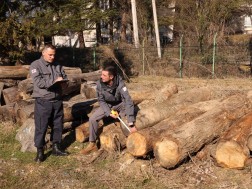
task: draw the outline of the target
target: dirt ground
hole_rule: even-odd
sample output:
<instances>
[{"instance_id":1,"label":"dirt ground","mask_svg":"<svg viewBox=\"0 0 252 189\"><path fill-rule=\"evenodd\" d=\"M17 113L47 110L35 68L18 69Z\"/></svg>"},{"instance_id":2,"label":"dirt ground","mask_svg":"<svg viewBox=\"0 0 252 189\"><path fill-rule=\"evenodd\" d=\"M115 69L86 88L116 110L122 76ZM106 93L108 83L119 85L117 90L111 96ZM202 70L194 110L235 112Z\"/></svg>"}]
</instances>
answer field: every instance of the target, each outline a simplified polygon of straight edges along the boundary
<instances>
[{"instance_id":1,"label":"dirt ground","mask_svg":"<svg viewBox=\"0 0 252 189\"><path fill-rule=\"evenodd\" d=\"M0 123L0 188L44 188L48 189L55 188L127 188L165 188L169 189L179 188L188 189L195 188L234 189L242 188L247 189L252 188L252 166L248 166L242 170L226 169L217 167L211 158L200 160L192 156L176 168L169 170L163 168L159 166L152 153L143 158L134 158L124 150L120 152L115 152L111 154L101 149L99 151L87 156L80 155L79 152L87 144L75 142L69 144L67 150L71 154L67 157L56 157L50 156L50 148L47 152L48 157L45 162L39 164L34 162L35 153L24 153L20 152L20 145L15 139L15 135L19 126L8 123ZM220 96L224 93L235 93L238 91L247 92L252 89L252 81L250 78L244 79L235 78L217 79L200 79L196 78L184 79L146 76L146 77L133 78L130 85L143 85L152 83L153 87L165 84L169 82L177 84L179 92L192 88L204 86L212 87L219 92ZM72 140L74 137L74 131L65 134L65 140Z\"/></svg>"}]
</instances>

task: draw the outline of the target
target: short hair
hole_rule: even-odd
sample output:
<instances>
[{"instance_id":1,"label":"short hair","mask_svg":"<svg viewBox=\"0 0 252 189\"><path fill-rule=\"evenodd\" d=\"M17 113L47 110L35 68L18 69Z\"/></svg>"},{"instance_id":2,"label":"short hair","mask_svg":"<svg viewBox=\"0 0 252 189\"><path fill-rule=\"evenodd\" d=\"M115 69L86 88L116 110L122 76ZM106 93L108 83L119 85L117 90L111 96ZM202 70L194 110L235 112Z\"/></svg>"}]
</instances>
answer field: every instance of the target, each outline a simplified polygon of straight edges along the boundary
<instances>
[{"instance_id":1,"label":"short hair","mask_svg":"<svg viewBox=\"0 0 252 189\"><path fill-rule=\"evenodd\" d=\"M107 71L109 74L110 75L116 76L117 75L117 71L115 65L114 67L114 62L112 61L107 60L109 61L105 61L102 66L102 70Z\"/></svg>"},{"instance_id":2,"label":"short hair","mask_svg":"<svg viewBox=\"0 0 252 189\"><path fill-rule=\"evenodd\" d=\"M43 49L42 51L43 51L50 48L51 49L56 50L56 47L54 45L50 44L46 44Z\"/></svg>"}]
</instances>

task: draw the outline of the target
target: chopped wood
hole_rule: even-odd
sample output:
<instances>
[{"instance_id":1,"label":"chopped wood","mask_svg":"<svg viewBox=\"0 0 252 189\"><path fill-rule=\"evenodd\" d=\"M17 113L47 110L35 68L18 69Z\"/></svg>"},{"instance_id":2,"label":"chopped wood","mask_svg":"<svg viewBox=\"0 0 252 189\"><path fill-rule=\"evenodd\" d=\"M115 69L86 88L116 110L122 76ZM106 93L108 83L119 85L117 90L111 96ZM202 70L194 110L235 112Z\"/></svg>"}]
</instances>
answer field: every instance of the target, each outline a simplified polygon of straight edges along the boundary
<instances>
[{"instance_id":1,"label":"chopped wood","mask_svg":"<svg viewBox=\"0 0 252 189\"><path fill-rule=\"evenodd\" d=\"M139 130L152 126L165 119L179 110L179 109L184 108L189 105L195 103L202 101L206 101L211 99L212 91L205 87L201 87L203 88L197 88L173 95L172 97L164 101L157 103L153 104L153 106L145 107L144 109L140 109L136 117L136 126L137 130Z\"/></svg>"},{"instance_id":2,"label":"chopped wood","mask_svg":"<svg viewBox=\"0 0 252 189\"><path fill-rule=\"evenodd\" d=\"M246 160L248 159L250 154L249 152L249 148L247 147L247 143L250 135L252 132L252 112L250 112L238 120L233 124L231 126L222 137L221 137L219 142L217 143L214 156L216 161L219 166L229 168L244 168Z\"/></svg>"},{"instance_id":3,"label":"chopped wood","mask_svg":"<svg viewBox=\"0 0 252 189\"><path fill-rule=\"evenodd\" d=\"M127 142L126 143L128 152L134 156L137 157L145 156L148 152L152 151L154 146L156 142L160 137L162 133L169 129L169 130L173 130L177 127L187 122L191 121L195 118L209 110L219 105L220 105L220 100L209 100L211 101L200 102L188 106L178 110L177 112L172 115L168 116L167 119L164 120L160 122L152 127L146 128L137 132L133 133L127 138Z\"/></svg>"},{"instance_id":4,"label":"chopped wood","mask_svg":"<svg viewBox=\"0 0 252 189\"><path fill-rule=\"evenodd\" d=\"M154 147L154 154L156 158L160 165L166 168L170 168L174 167L184 160L190 154L196 153L204 146L223 134L230 126L234 121L240 118L249 112L251 108L251 102L243 95L234 95L224 100L219 106L208 111L195 119L180 126L172 131L168 130L161 135L159 139L156 143Z\"/></svg>"}]
</instances>

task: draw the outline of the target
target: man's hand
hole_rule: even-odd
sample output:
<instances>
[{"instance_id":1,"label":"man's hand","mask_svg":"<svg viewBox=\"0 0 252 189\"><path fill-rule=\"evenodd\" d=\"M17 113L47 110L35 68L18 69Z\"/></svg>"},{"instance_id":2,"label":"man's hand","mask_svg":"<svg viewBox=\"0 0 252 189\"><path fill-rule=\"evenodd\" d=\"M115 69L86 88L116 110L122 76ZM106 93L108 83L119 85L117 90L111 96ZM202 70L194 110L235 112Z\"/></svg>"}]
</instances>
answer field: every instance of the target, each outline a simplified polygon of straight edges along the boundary
<instances>
[{"instance_id":1,"label":"man's hand","mask_svg":"<svg viewBox=\"0 0 252 189\"><path fill-rule=\"evenodd\" d=\"M111 112L110 116L115 119L117 119L119 115L117 111L113 110L111 110Z\"/></svg>"},{"instance_id":2,"label":"man's hand","mask_svg":"<svg viewBox=\"0 0 252 189\"><path fill-rule=\"evenodd\" d=\"M62 77L58 77L54 82L55 83L58 81L60 81L64 79Z\"/></svg>"}]
</instances>

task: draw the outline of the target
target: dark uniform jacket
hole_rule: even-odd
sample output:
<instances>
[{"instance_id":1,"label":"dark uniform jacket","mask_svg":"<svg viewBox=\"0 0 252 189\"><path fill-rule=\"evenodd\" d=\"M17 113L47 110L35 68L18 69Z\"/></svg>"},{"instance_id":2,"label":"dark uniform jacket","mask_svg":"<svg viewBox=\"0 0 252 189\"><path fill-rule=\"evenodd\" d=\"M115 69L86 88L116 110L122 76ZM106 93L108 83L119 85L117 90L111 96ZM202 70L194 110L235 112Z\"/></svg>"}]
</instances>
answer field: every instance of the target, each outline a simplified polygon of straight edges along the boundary
<instances>
[{"instance_id":1,"label":"dark uniform jacket","mask_svg":"<svg viewBox=\"0 0 252 189\"><path fill-rule=\"evenodd\" d=\"M134 106L133 102L125 85L125 84L122 79L119 75L118 75L114 77L113 86L109 86L102 82L101 79L97 82L97 97L100 105L104 111L106 116L108 117L110 115L112 106L113 106L117 105L124 101L125 109L125 114L126 112L128 122L135 122L134 111Z\"/></svg>"},{"instance_id":2,"label":"dark uniform jacket","mask_svg":"<svg viewBox=\"0 0 252 189\"><path fill-rule=\"evenodd\" d=\"M33 81L33 85L34 87L32 97L37 98L41 98L50 100L61 99L61 93L62 91L60 86L52 86L54 82L58 77L62 77L63 79L67 79L67 77L64 71L62 66L56 63L49 63L44 60L42 56L41 58L33 62L30 66L30 73Z\"/></svg>"}]
</instances>

